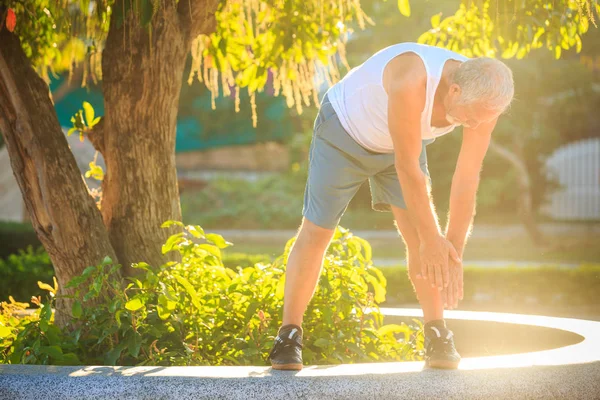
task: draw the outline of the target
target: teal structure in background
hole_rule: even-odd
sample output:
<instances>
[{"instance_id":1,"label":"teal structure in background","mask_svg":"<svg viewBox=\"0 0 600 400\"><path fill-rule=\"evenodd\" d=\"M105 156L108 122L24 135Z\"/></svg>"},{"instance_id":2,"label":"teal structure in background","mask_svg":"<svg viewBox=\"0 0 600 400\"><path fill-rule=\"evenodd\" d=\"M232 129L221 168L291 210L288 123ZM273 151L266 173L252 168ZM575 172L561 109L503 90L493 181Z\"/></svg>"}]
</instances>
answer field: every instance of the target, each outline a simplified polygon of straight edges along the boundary
<instances>
[{"instance_id":1,"label":"teal structure in background","mask_svg":"<svg viewBox=\"0 0 600 400\"><path fill-rule=\"evenodd\" d=\"M191 85L184 82L180 98L176 137L176 152L198 151L228 146L245 145L268 141L286 142L292 135L290 113L283 98L275 97L262 93L257 95L258 126L255 130L252 126L249 98L242 90L240 113L235 113L233 98L216 98L216 110L212 110L210 93L201 83L195 82ZM104 101L100 86L84 88L78 87L72 89L54 105L61 126L68 128L72 126L70 119L81 107L85 100L93 106L97 116L104 116ZM62 76L49 84L52 92L56 91L67 77Z\"/></svg>"}]
</instances>

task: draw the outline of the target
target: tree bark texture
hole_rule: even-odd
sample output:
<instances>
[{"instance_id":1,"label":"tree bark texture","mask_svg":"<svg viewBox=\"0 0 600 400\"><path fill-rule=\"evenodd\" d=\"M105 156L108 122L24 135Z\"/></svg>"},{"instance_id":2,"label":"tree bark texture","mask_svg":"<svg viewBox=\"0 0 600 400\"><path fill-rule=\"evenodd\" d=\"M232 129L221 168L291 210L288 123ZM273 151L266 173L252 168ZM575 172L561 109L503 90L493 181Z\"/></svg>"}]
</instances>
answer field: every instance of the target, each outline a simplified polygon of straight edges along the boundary
<instances>
[{"instance_id":1,"label":"tree bark texture","mask_svg":"<svg viewBox=\"0 0 600 400\"><path fill-rule=\"evenodd\" d=\"M141 26L139 19L130 12L120 24L113 13L102 61L105 114L102 129L92 135L93 144L104 156L106 171L102 187L103 194L101 209L104 222L108 229L111 242L127 274L131 275L134 271L127 268L131 263L144 261L155 266L178 257L175 253L161 254L161 245L180 228L161 229L160 225L167 220L182 220L175 162L175 147L177 112L185 64L193 36L214 28L214 15L219 1L180 1L179 3L163 2L158 12L153 16L150 28ZM122 1L117 1L114 7L122 7Z\"/></svg>"},{"instance_id":2,"label":"tree bark texture","mask_svg":"<svg viewBox=\"0 0 600 400\"><path fill-rule=\"evenodd\" d=\"M80 274L87 266L99 264L107 255L117 261L100 213L86 188L75 160L57 118L47 85L34 70L22 49L17 36L2 28L0 32L0 128L10 157L12 169L21 191L33 226L37 235L51 258L60 287L59 295L73 295L75 290L65 288L66 283L74 276ZM67 322L71 309L72 300L58 298L55 319L60 326Z\"/></svg>"}]
</instances>

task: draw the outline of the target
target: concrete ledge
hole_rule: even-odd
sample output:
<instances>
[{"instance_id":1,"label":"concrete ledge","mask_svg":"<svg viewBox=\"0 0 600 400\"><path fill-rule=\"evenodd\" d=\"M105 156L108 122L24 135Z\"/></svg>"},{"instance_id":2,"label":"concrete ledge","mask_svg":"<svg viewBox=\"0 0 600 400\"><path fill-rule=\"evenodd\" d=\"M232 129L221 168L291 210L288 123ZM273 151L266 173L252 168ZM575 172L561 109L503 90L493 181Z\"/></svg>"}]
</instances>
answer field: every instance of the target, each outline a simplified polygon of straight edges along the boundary
<instances>
[{"instance_id":1,"label":"concrete ledge","mask_svg":"<svg viewBox=\"0 0 600 400\"><path fill-rule=\"evenodd\" d=\"M445 311L445 317L450 324L465 321L483 321L516 325L524 325L570 332L577 338L576 343L553 349L525 353L463 358L458 371L424 370L422 362L379 363L315 366L308 366L299 372L274 371L267 367L117 367L91 366L76 367L0 365L0 399L185 399L189 398L202 399L378 399L401 398L474 399L519 398L537 399L556 398L600 398L600 322L562 318L509 314L456 311ZM421 317L421 309L381 309L389 317Z\"/></svg>"}]
</instances>

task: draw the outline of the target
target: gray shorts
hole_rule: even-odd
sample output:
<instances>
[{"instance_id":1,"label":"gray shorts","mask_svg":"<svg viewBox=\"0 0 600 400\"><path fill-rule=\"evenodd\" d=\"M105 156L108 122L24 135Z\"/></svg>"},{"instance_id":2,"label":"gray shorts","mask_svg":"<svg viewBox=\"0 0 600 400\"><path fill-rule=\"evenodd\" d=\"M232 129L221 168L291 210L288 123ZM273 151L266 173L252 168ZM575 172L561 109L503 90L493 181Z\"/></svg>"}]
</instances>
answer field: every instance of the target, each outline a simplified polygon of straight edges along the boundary
<instances>
[{"instance_id":1,"label":"gray shorts","mask_svg":"<svg viewBox=\"0 0 600 400\"><path fill-rule=\"evenodd\" d=\"M367 150L356 142L343 128L326 94L322 101L319 113L315 121L312 140L309 152L308 178L305 190L303 210L302 214L307 219L317 225L329 229L334 229L338 224L350 201L364 182L369 181L373 209L377 211L391 211L390 204L406 210L406 206L395 167L395 153L380 153ZM420 162L421 169L429 177L426 154L426 146L435 139L423 140Z\"/></svg>"}]
</instances>

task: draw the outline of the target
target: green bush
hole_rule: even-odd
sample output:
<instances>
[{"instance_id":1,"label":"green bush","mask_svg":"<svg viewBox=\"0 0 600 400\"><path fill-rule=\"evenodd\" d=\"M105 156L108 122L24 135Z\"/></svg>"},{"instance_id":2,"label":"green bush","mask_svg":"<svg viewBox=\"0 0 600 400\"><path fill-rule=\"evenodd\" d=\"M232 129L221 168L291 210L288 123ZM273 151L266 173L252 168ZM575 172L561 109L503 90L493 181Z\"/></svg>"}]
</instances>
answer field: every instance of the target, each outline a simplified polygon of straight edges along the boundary
<instances>
[{"instance_id":1,"label":"green bush","mask_svg":"<svg viewBox=\"0 0 600 400\"><path fill-rule=\"evenodd\" d=\"M24 302L28 301L33 296L37 296L46 293L38 287L37 282L40 281L46 282L51 281L54 274L53 266L48 255L43 247L38 247L34 250L30 244L26 249L19 250L17 254L11 254L5 259L0 259L0 301L7 301L10 293L18 301Z\"/></svg>"},{"instance_id":2,"label":"green bush","mask_svg":"<svg viewBox=\"0 0 600 400\"><path fill-rule=\"evenodd\" d=\"M34 248L41 246L41 244L31 224L27 223L4 222L0 222L0 258L4 258L30 246Z\"/></svg>"},{"instance_id":3,"label":"green bush","mask_svg":"<svg viewBox=\"0 0 600 400\"><path fill-rule=\"evenodd\" d=\"M474 304L483 305L487 303L509 305L516 305L526 303L533 303L549 305L574 306L600 304L598 293L600 286L600 265L583 264L576 268L563 268L554 266L490 268L471 266L464 268L464 299L458 304ZM412 285L409 279L407 267L387 267L383 271L388 281L388 299L386 306L417 302Z\"/></svg>"},{"instance_id":4,"label":"green bush","mask_svg":"<svg viewBox=\"0 0 600 400\"><path fill-rule=\"evenodd\" d=\"M231 269L222 265L221 250L229 245L220 235L206 233L198 226L189 225L182 233L171 236L163 247L163 252L178 251L183 256L180 263L171 262L159 267L138 263L132 266L144 271L139 277L122 279L118 273L121 267L107 258L100 265L87 267L81 275L71 280L67 286L77 288L72 310L73 319L65 330L60 330L52 322L53 296L43 303L34 298L39 307L28 321L17 318L10 310L16 306L4 303L5 312L0 321L0 354L4 363L56 364L155 365L242 365L265 364L280 322L283 298L285 262L294 239L288 242L285 253L271 264L259 263L250 267ZM416 319L416 326L400 325L384 325L377 304L385 300L386 279L371 263L371 249L367 242L340 228L336 232L326 257L319 287L310 305L304 323L304 361L310 364L420 359L422 352L422 327ZM58 289L54 286L40 284L53 295ZM170 221L163 226L183 223ZM206 243L198 243L198 239L206 239Z\"/></svg>"},{"instance_id":5,"label":"green bush","mask_svg":"<svg viewBox=\"0 0 600 400\"><path fill-rule=\"evenodd\" d=\"M11 254L5 259L0 259L0 301L7 301L9 298L9 293L15 298L17 302L28 302L31 296L37 296L42 295L46 292L37 286L38 281L46 282L51 281L54 274L53 266L49 257L44 248L40 246L34 249L30 246L25 249L19 250L17 254ZM273 260L269 255L263 254L229 253L224 252L222 256L222 261L224 266L229 268L246 267L252 266L258 263L271 263Z\"/></svg>"}]
</instances>

